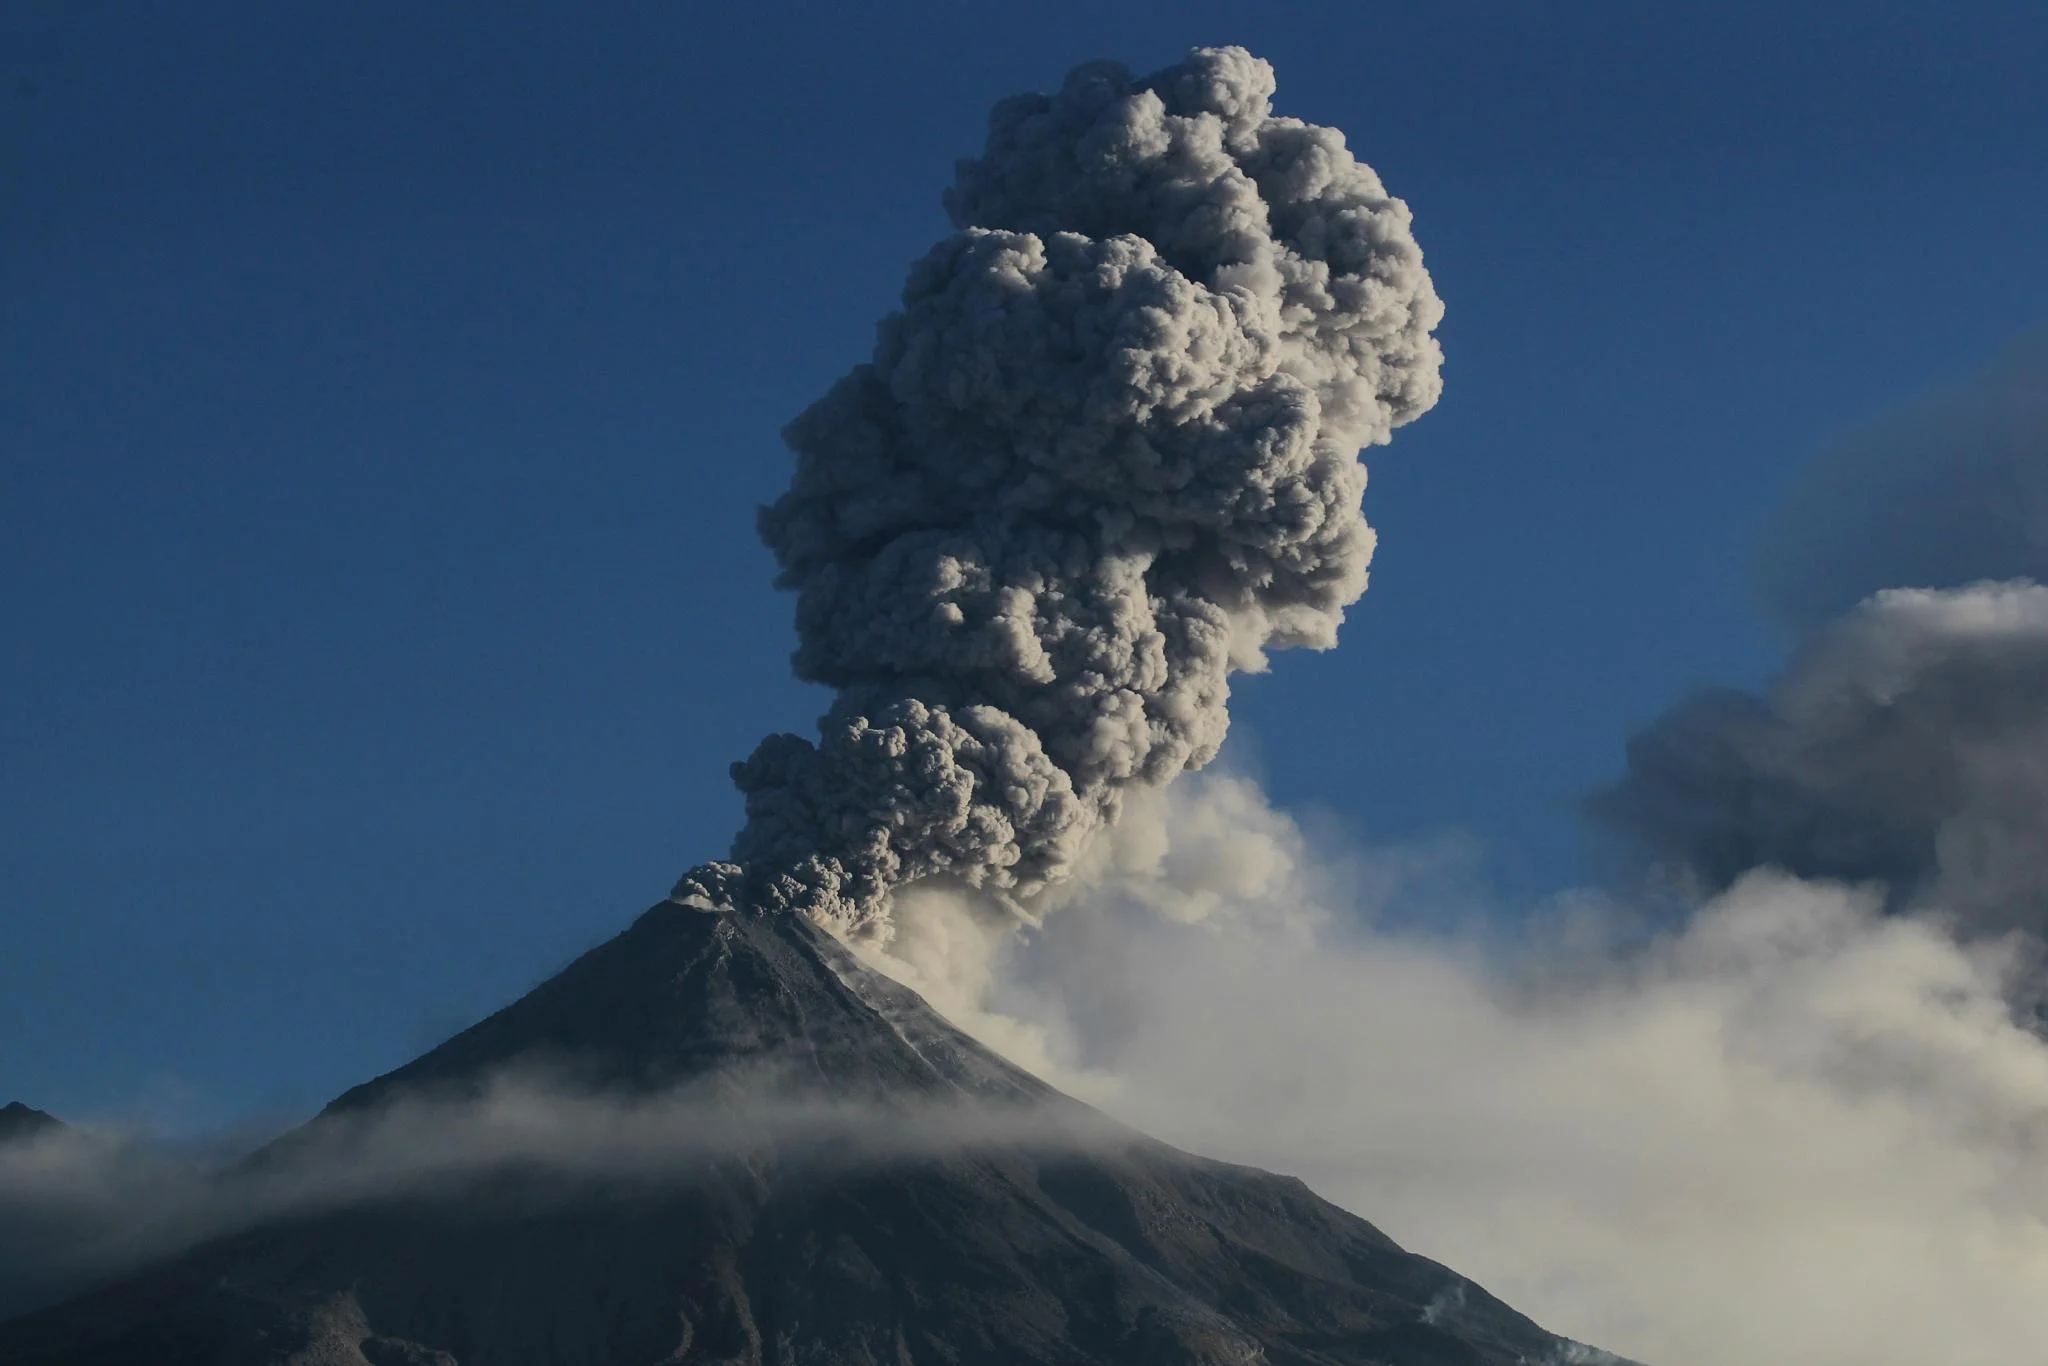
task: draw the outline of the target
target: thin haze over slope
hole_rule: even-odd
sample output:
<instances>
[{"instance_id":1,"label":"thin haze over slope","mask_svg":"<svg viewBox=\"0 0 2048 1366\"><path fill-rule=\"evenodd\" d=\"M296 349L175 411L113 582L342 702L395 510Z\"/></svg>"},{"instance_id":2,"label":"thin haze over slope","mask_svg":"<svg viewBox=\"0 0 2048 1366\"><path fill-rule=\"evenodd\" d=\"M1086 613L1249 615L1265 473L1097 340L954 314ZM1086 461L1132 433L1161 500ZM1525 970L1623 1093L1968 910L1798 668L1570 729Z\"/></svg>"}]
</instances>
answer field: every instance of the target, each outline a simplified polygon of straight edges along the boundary
<instances>
[{"instance_id":1,"label":"thin haze over slope","mask_svg":"<svg viewBox=\"0 0 2048 1366\"><path fill-rule=\"evenodd\" d=\"M1134 785L1159 785L1214 758L1226 732L1230 673L1264 667L1266 649L1333 646L1344 609L1363 592L1374 538L1359 509L1366 476L1357 452L1428 409L1439 395L1438 303L1401 203L1331 130L1272 114L1273 70L1240 48L1208 48L1144 79L1106 61L1076 67L1056 95L1021 95L996 106L984 155L962 163L945 205L959 228L912 269L900 310L881 322L875 353L788 427L798 466L789 492L761 514L761 529L797 599L799 676L839 690L816 741L773 735L733 771L748 810L729 865L703 865L684 876L676 895L796 908L845 929L886 938L891 890L936 875L972 887L1026 920L1046 887L1066 877Z\"/></svg>"}]
</instances>

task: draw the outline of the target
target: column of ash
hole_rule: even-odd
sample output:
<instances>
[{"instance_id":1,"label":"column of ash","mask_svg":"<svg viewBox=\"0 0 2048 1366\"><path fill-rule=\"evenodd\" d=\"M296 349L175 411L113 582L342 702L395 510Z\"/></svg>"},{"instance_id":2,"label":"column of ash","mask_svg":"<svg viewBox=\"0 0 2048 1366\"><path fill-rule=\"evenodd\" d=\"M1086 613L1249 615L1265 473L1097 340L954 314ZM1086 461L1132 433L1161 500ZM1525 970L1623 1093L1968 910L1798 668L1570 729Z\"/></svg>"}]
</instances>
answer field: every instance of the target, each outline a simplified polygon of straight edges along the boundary
<instances>
[{"instance_id":1,"label":"column of ash","mask_svg":"<svg viewBox=\"0 0 2048 1366\"><path fill-rule=\"evenodd\" d=\"M1267 649L1333 646L1344 609L1364 591L1374 538L1359 508L1367 476L1358 452L1431 407L1440 392L1439 303L1410 230L1410 213L1332 130L1271 114L1272 68L1238 48L1213 48L1142 79L1109 62L1078 67L1056 94L1018 96L995 108L985 154L962 164L945 204L958 228L912 269L900 309L882 321L874 353L787 428L796 475L759 524L797 601L797 674L838 690L816 739L771 735L734 772L748 811L729 863L700 865L676 886L679 902L801 911L844 933L887 937L891 890L921 878L949 878L1028 920L1038 893L1064 876L1134 784L1162 784L1214 757L1226 731L1230 673L1264 667Z\"/></svg>"}]
</instances>

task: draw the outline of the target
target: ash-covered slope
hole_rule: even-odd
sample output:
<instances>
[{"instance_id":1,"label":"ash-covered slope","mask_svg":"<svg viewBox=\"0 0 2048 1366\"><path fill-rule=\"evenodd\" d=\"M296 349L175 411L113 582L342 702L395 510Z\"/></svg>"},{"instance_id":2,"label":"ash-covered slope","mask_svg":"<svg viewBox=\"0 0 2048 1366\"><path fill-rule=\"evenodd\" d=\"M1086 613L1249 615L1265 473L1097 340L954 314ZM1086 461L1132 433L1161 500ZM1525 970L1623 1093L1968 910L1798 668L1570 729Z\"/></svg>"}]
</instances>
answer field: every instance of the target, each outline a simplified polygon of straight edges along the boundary
<instances>
[{"instance_id":1,"label":"ash-covered slope","mask_svg":"<svg viewBox=\"0 0 2048 1366\"><path fill-rule=\"evenodd\" d=\"M410 1097L472 1091L506 1067L538 1064L631 1094L685 1088L735 1103L764 1084L857 1107L873 1126L915 1125L939 1106L1038 1119L953 1145L865 1143L860 1159L771 1141L681 1164L660 1178L596 1179L515 1166L443 1191L410 1190L272 1221L204 1246L83 1298L0 1326L0 1360L11 1366L335 1366L719 1363L889 1366L1142 1366L1146 1363L1269 1363L1273 1366L1480 1366L1616 1360L1555 1338L1448 1270L1409 1252L1292 1179L1194 1157L1112 1125L958 1034L910 992L860 967L833 938L799 916L703 912L666 903L511 1006L397 1071L350 1092L257 1161L276 1164L329 1128Z\"/></svg>"}]
</instances>

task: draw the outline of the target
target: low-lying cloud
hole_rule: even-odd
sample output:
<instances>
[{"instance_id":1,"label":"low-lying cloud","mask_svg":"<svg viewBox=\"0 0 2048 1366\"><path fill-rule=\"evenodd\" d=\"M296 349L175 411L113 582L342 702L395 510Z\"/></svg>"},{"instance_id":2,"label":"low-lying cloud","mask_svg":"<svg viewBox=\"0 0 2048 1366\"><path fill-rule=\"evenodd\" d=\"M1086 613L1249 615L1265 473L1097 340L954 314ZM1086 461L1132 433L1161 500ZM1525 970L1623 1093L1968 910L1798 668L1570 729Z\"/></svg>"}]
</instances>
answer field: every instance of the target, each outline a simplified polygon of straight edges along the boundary
<instances>
[{"instance_id":1,"label":"low-lying cloud","mask_svg":"<svg viewBox=\"0 0 2048 1366\"><path fill-rule=\"evenodd\" d=\"M459 1198L482 1180L507 1172L570 1183L654 1184L689 1179L722 1159L768 1154L784 1161L852 1166L903 1161L990 1143L1049 1145L1114 1144L1129 1136L1079 1108L910 1101L887 1103L828 1101L776 1089L772 1075L722 1078L718 1085L639 1095L596 1093L547 1074L506 1072L467 1095L418 1095L368 1110L330 1113L254 1152L227 1152L223 1142L176 1149L127 1131L71 1127L0 1146L0 1318L27 1310L199 1242L284 1217L399 1197ZM522 1190L545 1193L529 1179Z\"/></svg>"},{"instance_id":2,"label":"low-lying cloud","mask_svg":"<svg viewBox=\"0 0 2048 1366\"><path fill-rule=\"evenodd\" d=\"M2030 960L2018 939L1958 938L1939 917L1887 914L1873 890L1756 872L1705 904L1684 928L1653 934L1609 897L1561 897L1514 929L1421 932L1402 911L1430 861L1353 851L1327 857L1241 777L1197 777L1134 809L1087 884L1094 914L1050 917L1031 940L1015 940L957 896L909 897L885 965L982 1038L1137 1127L1198 1151L1289 1172L1561 1332L1658 1365L2003 1366L2038 1355L2048 1313L2048 1045L2015 1022L2005 997Z\"/></svg>"}]
</instances>

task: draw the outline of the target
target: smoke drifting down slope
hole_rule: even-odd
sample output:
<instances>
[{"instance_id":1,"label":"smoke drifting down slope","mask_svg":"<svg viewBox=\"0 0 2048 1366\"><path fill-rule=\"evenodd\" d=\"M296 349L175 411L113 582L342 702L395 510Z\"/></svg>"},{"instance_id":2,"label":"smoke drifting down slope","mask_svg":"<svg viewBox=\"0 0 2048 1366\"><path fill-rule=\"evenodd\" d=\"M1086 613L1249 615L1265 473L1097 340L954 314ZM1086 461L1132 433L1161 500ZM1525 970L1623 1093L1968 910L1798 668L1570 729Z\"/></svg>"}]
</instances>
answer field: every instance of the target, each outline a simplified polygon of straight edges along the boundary
<instances>
[{"instance_id":1,"label":"smoke drifting down slope","mask_svg":"<svg viewBox=\"0 0 2048 1366\"><path fill-rule=\"evenodd\" d=\"M775 734L733 770L748 811L729 864L704 864L681 879L675 898L800 910L843 931L886 940L891 890L933 876L974 888L1025 921L1045 888L1065 878L1134 785L1158 785L1213 758L1226 733L1230 673L1262 668L1267 648L1330 648L1346 607L1364 591L1374 538L1359 509L1367 473L1356 456L1435 403L1441 354L1430 332L1443 316L1401 203L1348 151L1340 132L1271 115L1272 68L1238 48L1216 48L1142 79L1111 62L1077 67L1057 94L1017 96L994 109L985 154L962 164L945 204L958 229L916 265L873 353L786 430L798 464L790 489L761 515L761 530L797 600L797 674L839 690L815 741Z\"/></svg>"}]
</instances>

